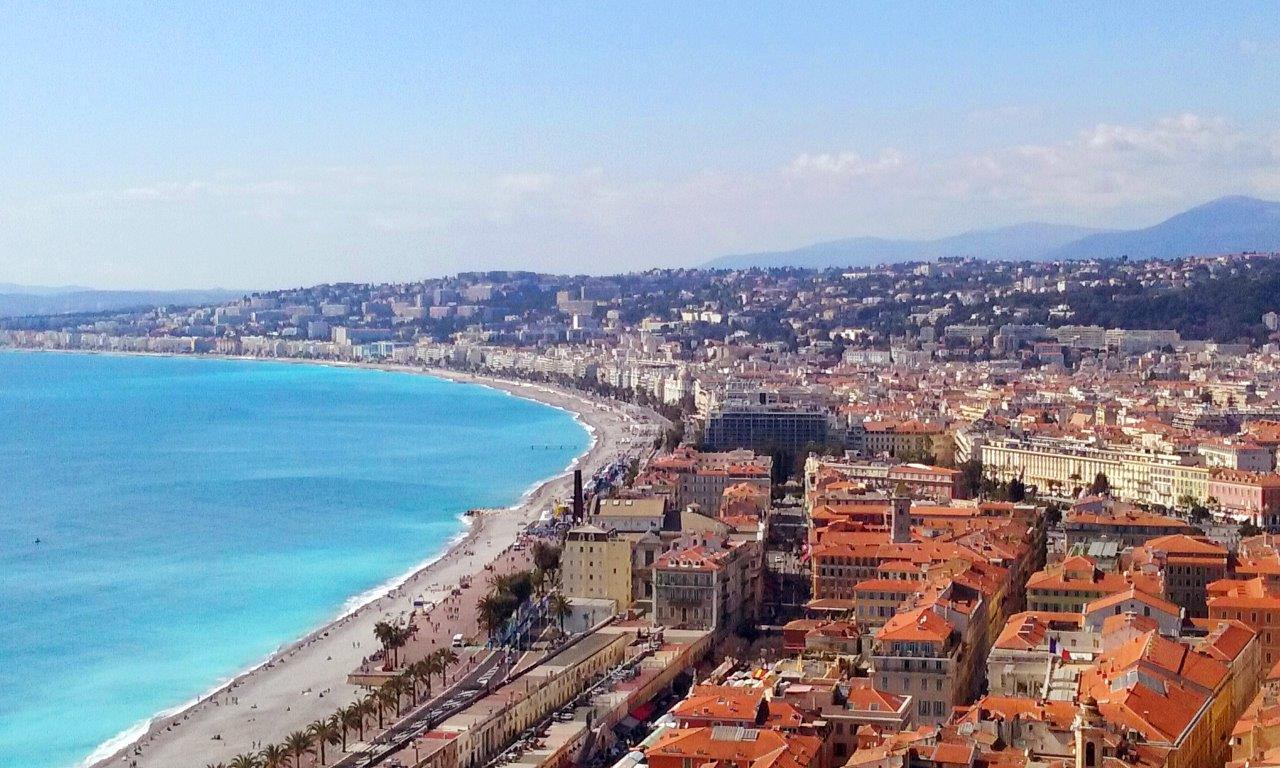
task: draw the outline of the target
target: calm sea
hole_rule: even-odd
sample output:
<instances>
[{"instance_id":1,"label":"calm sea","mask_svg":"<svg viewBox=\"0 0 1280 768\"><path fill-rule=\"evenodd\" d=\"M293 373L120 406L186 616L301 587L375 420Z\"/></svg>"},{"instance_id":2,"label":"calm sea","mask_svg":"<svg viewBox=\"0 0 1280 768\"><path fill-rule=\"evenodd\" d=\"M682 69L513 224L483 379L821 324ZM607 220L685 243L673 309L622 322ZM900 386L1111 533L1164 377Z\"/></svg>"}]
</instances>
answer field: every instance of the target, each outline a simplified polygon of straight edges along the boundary
<instances>
[{"instance_id":1,"label":"calm sea","mask_svg":"<svg viewBox=\"0 0 1280 768\"><path fill-rule=\"evenodd\" d=\"M77 764L103 743L161 710L182 704L336 614L351 600L442 550L462 528L458 515L470 507L513 505L535 482L558 473L588 445L588 435L567 413L488 389L400 373L264 362L0 352L0 767L61 768Z\"/></svg>"}]
</instances>

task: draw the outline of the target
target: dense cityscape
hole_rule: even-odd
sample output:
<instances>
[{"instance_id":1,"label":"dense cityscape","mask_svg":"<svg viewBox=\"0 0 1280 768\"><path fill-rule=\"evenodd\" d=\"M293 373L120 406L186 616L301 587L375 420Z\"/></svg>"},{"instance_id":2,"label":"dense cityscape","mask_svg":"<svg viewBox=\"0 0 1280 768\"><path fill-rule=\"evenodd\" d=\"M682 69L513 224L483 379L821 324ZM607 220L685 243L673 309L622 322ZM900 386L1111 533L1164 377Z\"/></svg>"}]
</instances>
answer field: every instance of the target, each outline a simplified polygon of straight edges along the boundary
<instances>
[{"instance_id":1,"label":"dense cityscape","mask_svg":"<svg viewBox=\"0 0 1280 768\"><path fill-rule=\"evenodd\" d=\"M218 766L380 765L428 768L607 766L622 768L916 768L1131 765L1194 768L1280 765L1280 559L1272 538L1280 529L1280 256L1250 253L1159 261L993 262L959 258L848 270L671 270L595 278L487 271L407 284L343 284L259 293L218 305L0 320L0 345L25 349L273 358L429 372L569 395L628 422L621 439L488 562L439 601L415 602L407 618L377 623L377 651L347 675L366 695L298 730L280 712L279 744L238 743L233 733L213 736L238 755ZM151 765L135 746L112 764Z\"/></svg>"}]
</instances>

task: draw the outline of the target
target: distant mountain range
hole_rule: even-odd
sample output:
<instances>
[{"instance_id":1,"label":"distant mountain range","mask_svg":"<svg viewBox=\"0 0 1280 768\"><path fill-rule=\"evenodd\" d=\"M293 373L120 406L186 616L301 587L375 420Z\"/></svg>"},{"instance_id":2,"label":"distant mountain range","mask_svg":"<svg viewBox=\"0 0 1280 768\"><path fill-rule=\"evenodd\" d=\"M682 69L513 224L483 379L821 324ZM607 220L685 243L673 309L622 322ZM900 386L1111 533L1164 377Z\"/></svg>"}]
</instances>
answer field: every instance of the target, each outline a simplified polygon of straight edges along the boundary
<instances>
[{"instance_id":1,"label":"distant mountain range","mask_svg":"<svg viewBox=\"0 0 1280 768\"><path fill-rule=\"evenodd\" d=\"M155 307L163 305L198 305L224 302L243 296L245 292L220 289L156 291L116 291L69 287L62 288L30 286L0 283L0 317L5 317L115 311Z\"/></svg>"},{"instance_id":2,"label":"distant mountain range","mask_svg":"<svg viewBox=\"0 0 1280 768\"><path fill-rule=\"evenodd\" d=\"M935 260L941 257L969 257L1005 260L1064 260L1128 256L1132 258L1171 258L1203 254L1280 250L1280 203L1239 196L1221 198L1186 211L1149 228L1125 231L1104 231L1066 225L1027 223L994 229L974 231L933 240L903 240L863 237L824 242L792 250L725 256L706 263L709 268L792 267L816 268L869 266L877 264Z\"/></svg>"}]
</instances>

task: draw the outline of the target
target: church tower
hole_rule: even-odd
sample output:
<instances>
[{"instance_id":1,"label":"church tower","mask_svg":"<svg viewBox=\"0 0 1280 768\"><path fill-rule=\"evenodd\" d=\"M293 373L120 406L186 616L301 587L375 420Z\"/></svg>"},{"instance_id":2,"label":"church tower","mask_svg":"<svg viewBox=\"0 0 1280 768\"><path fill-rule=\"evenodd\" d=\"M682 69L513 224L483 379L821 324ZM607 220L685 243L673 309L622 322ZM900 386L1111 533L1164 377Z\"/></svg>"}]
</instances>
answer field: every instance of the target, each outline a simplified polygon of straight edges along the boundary
<instances>
[{"instance_id":1,"label":"church tower","mask_svg":"<svg viewBox=\"0 0 1280 768\"><path fill-rule=\"evenodd\" d=\"M911 502L903 485L899 484L895 490L891 499L890 524L891 542L896 543L908 543L912 541L910 516Z\"/></svg>"},{"instance_id":2,"label":"church tower","mask_svg":"<svg viewBox=\"0 0 1280 768\"><path fill-rule=\"evenodd\" d=\"M1075 768L1097 768L1101 765L1104 733L1104 723L1095 700L1092 696L1086 695L1080 700L1077 713L1072 725L1075 744Z\"/></svg>"}]
</instances>

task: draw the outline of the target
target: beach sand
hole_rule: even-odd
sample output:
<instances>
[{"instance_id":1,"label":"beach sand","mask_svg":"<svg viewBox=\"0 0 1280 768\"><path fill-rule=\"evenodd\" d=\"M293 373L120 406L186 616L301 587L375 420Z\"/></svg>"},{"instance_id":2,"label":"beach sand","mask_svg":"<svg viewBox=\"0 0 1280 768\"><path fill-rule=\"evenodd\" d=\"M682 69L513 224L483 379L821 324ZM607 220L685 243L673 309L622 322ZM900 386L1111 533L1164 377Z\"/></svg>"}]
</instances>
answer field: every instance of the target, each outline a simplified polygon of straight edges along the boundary
<instances>
[{"instance_id":1,"label":"beach sand","mask_svg":"<svg viewBox=\"0 0 1280 768\"><path fill-rule=\"evenodd\" d=\"M524 528L557 500L571 496L572 473L568 471L540 485L515 508L472 516L469 530L444 555L414 573L381 597L281 649L263 664L239 676L175 714L154 720L144 733L102 749L86 763L93 766L137 766L141 768L171 768L229 761L233 756L275 742L361 697L364 691L346 683L347 675L380 648L372 632L376 622L404 620L411 614L414 599L436 602L467 576L483 580L486 565L498 558L511 559L510 548ZM376 365L379 369L422 373L463 382L487 385L572 412L592 431L592 447L572 465L583 470L584 478L622 455L649 455L654 432L638 425L659 423L659 417L646 409L588 397L546 385L390 365ZM334 762L338 748L330 748L329 761Z\"/></svg>"}]
</instances>

